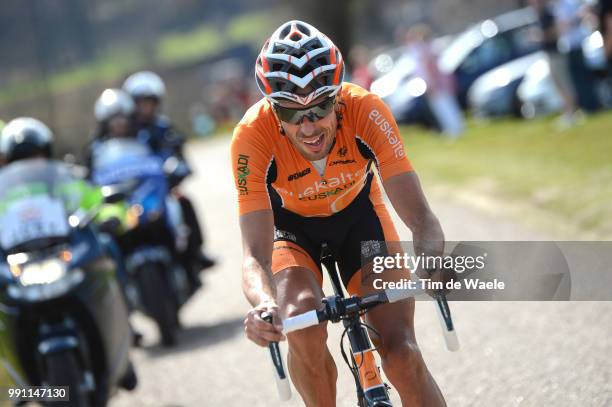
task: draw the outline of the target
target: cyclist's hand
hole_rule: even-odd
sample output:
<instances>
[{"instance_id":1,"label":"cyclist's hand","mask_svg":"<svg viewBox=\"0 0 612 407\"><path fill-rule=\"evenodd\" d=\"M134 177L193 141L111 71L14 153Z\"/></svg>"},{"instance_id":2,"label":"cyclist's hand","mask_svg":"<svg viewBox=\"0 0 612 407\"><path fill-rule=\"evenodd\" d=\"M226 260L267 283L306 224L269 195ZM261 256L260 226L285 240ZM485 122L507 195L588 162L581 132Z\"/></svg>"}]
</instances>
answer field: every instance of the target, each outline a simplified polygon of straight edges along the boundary
<instances>
[{"instance_id":1,"label":"cyclist's hand","mask_svg":"<svg viewBox=\"0 0 612 407\"><path fill-rule=\"evenodd\" d=\"M266 301L253 308L248 312L244 321L246 337L258 345L263 347L267 346L270 341L281 341L286 339L282 332L282 323L278 312L279 310L277 304L271 301ZM263 320L261 317L262 312L267 312L271 314L273 318L273 323L271 324Z\"/></svg>"}]
</instances>

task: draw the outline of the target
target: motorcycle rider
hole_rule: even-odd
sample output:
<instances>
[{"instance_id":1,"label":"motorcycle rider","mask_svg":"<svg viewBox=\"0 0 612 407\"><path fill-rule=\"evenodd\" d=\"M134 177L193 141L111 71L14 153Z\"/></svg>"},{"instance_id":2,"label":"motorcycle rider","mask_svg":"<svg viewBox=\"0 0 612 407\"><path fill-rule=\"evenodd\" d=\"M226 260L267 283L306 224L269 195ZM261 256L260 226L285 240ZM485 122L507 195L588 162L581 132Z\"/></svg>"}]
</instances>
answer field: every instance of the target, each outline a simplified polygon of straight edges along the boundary
<instances>
[{"instance_id":1,"label":"motorcycle rider","mask_svg":"<svg viewBox=\"0 0 612 407\"><path fill-rule=\"evenodd\" d=\"M216 263L201 250L204 244L204 236L193 205L190 199L178 191L175 185L191 173L183 154L184 137L176 131L167 117L161 114L161 105L167 89L162 79L152 71L141 71L133 74L126 79L122 88L133 98L135 106L134 125L137 139L149 145L153 151L165 160L169 158L182 167L182 174L178 181L174 183L172 191L178 198L183 213L184 219L190 229L188 248L190 254L191 262L195 265L197 270L202 270L212 266Z\"/></svg>"},{"instance_id":2,"label":"motorcycle rider","mask_svg":"<svg viewBox=\"0 0 612 407\"><path fill-rule=\"evenodd\" d=\"M43 123L37 119L26 117L22 117L10 121L2 131L0 139L0 153L4 158L7 164L20 160L32 158L41 158L52 159L54 137L50 129ZM104 205L97 218L100 230L116 229L125 222L125 208L123 204ZM100 189L84 181L75 186L75 193L82 197L79 207L83 209L89 209L100 202L101 198ZM105 246L117 265L117 277L122 287L125 287L127 276L122 256L113 240L100 235L101 243ZM135 344L139 343L142 335L134 329L132 329ZM130 304L126 297L126 302L130 308Z\"/></svg>"},{"instance_id":3,"label":"motorcycle rider","mask_svg":"<svg viewBox=\"0 0 612 407\"><path fill-rule=\"evenodd\" d=\"M0 155L3 160L3 165L7 166L18 161L33 159L53 160L54 134L45 123L32 117L18 117L8 122L0 131ZM70 198L71 204L66 209L75 211L82 210L86 212L103 203L104 199L101 189L91 184L82 178L82 172L68 164L64 165L74 173L74 180L66 185L61 185L62 189ZM124 205L118 204L103 204L94 220L100 231L104 229L106 223L125 222L126 213ZM117 279L122 286L123 263L120 253L114 252L110 239L105 239L102 232L96 235L100 244L113 260L117 268ZM129 391L137 386L137 378L135 374L125 385ZM130 329L133 335L132 339L136 344L140 336L130 325ZM128 308L129 303L125 297Z\"/></svg>"},{"instance_id":4,"label":"motorcycle rider","mask_svg":"<svg viewBox=\"0 0 612 407\"><path fill-rule=\"evenodd\" d=\"M37 158L52 159L54 137L52 131L42 122L34 118L28 117L20 117L9 121L2 130L0 137L0 152L7 166L13 162L26 159ZM74 191L76 195L81 197L79 208L86 210L91 208L100 203L102 196L100 189L83 180L74 186ZM103 207L96 219L100 229L107 228L106 223L124 222L125 216L125 207L121 204L108 204ZM80 178L79 174L75 174L76 178ZM117 261L120 269L121 262ZM116 260L119 259L111 253ZM121 272L118 277L121 279Z\"/></svg>"},{"instance_id":5,"label":"motorcycle rider","mask_svg":"<svg viewBox=\"0 0 612 407\"><path fill-rule=\"evenodd\" d=\"M132 123L132 116L134 112L134 104L130 96L119 89L105 89L95 102L94 109L94 114L97 124L90 143L87 147L85 153L85 162L88 169L91 170L92 164L92 154L95 150L96 146L103 142L112 138L134 137L135 133L134 127Z\"/></svg>"},{"instance_id":6,"label":"motorcycle rider","mask_svg":"<svg viewBox=\"0 0 612 407\"><path fill-rule=\"evenodd\" d=\"M132 97L120 89L106 89L100 96L95 103L94 112L97 122L97 127L94 133L94 137L87 154L87 164L90 171L92 167L92 156L97 146L105 141L114 138L129 138L135 136L135 130L133 118L135 107ZM195 291L201 284L197 269L193 265L193 253L188 247L185 251L176 253L182 265L187 272L188 277L193 290ZM174 251L174 246L168 248ZM185 215L183 220L188 221ZM184 207L181 203L181 211ZM168 230L169 235L173 232ZM173 246L170 242L168 246Z\"/></svg>"}]
</instances>

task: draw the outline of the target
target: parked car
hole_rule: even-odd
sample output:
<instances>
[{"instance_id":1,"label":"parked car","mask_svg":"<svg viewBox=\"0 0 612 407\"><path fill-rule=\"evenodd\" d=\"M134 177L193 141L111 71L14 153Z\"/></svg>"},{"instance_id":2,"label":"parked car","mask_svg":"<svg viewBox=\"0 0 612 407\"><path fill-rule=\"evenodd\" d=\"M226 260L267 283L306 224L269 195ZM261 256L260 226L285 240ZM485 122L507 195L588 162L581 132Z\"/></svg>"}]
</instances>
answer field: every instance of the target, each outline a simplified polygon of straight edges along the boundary
<instances>
[{"instance_id":1,"label":"parked car","mask_svg":"<svg viewBox=\"0 0 612 407\"><path fill-rule=\"evenodd\" d=\"M475 117L505 116L511 114L521 116L521 103L517 97L517 90L526 77L527 73L535 70L534 78L538 77L544 68L548 73L548 64L545 52L537 52L507 63L486 73L476 80L468 92L468 105Z\"/></svg>"},{"instance_id":2,"label":"parked car","mask_svg":"<svg viewBox=\"0 0 612 407\"><path fill-rule=\"evenodd\" d=\"M503 14L495 18L487 20L473 26L460 35L441 55L439 61L440 70L445 73L454 75L456 79L458 100L463 107L467 106L467 93L474 81L483 74L501 65L535 52L539 51L539 45L532 34L537 22L537 17L531 8L525 8Z\"/></svg>"},{"instance_id":3,"label":"parked car","mask_svg":"<svg viewBox=\"0 0 612 407\"><path fill-rule=\"evenodd\" d=\"M537 52L501 66L483 75L475 81L468 94L468 104L476 116L499 116L512 114L529 118L555 113L561 111L563 107L562 99L551 77L549 64L545 52ZM605 58L601 34L596 31L586 38L583 44L583 50L587 66L591 68L596 75L605 70ZM598 79L598 91L600 99L604 105L610 105L609 88L604 80Z\"/></svg>"},{"instance_id":4,"label":"parked car","mask_svg":"<svg viewBox=\"0 0 612 407\"><path fill-rule=\"evenodd\" d=\"M477 78L484 73L505 63L538 51L538 44L532 40L531 31L537 23L536 15L531 8L525 8L501 15L495 18L483 21L469 28L457 36L440 52L439 67L443 73L452 75L456 79L458 100L462 107L466 107L468 90ZM435 123L425 97L427 85L423 79L414 76L414 62L405 57L395 60L391 69L372 84L371 90L381 96L391 109L399 123L417 123L436 127Z\"/></svg>"}]
</instances>

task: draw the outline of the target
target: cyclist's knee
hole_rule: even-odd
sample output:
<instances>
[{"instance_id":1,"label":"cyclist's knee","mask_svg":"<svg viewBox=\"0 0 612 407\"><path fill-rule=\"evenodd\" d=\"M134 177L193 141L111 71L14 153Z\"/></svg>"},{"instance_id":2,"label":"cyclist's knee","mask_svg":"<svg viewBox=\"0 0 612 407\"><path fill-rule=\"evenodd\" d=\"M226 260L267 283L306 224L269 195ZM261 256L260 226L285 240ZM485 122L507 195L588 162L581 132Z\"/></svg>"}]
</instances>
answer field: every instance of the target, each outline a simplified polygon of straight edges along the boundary
<instances>
[{"instance_id":1,"label":"cyclist's knee","mask_svg":"<svg viewBox=\"0 0 612 407\"><path fill-rule=\"evenodd\" d=\"M390 378L394 376L401 376L405 378L416 379L420 378L426 371L421 352L417 344L413 340L405 339L406 340L390 341L384 344L381 354L382 362L385 372Z\"/></svg>"},{"instance_id":2,"label":"cyclist's knee","mask_svg":"<svg viewBox=\"0 0 612 407\"><path fill-rule=\"evenodd\" d=\"M317 355L322 357L326 352L325 351L328 334L327 333L327 324L323 323L318 325L290 333L287 336L290 352L299 357L304 356L304 359L309 360L317 359ZM288 317L292 317L308 311L312 310L312 307L306 308L291 305L287 307L287 313Z\"/></svg>"}]
</instances>

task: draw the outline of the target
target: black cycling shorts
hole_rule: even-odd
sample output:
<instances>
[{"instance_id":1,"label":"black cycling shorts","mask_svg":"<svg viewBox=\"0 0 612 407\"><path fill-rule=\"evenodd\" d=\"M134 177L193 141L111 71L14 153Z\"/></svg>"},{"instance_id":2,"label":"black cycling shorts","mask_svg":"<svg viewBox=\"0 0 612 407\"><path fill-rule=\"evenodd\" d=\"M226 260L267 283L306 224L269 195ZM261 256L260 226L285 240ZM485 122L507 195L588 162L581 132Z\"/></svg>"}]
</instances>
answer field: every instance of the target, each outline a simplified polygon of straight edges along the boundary
<instances>
[{"instance_id":1,"label":"black cycling shorts","mask_svg":"<svg viewBox=\"0 0 612 407\"><path fill-rule=\"evenodd\" d=\"M386 241L398 241L399 238L384 204L374 205L370 197L370 182L368 182L352 203L338 213L325 217L303 217L277 205L273 205L275 230L274 247L272 255L272 272L276 273L290 267L302 267L312 270L322 284L322 268L320 260L322 244L326 243L338 264L342 281L350 294L357 294L355 286L359 281L350 282L362 265L362 256L364 264L370 262L373 257L386 255L386 245L380 243Z\"/></svg>"}]
</instances>

